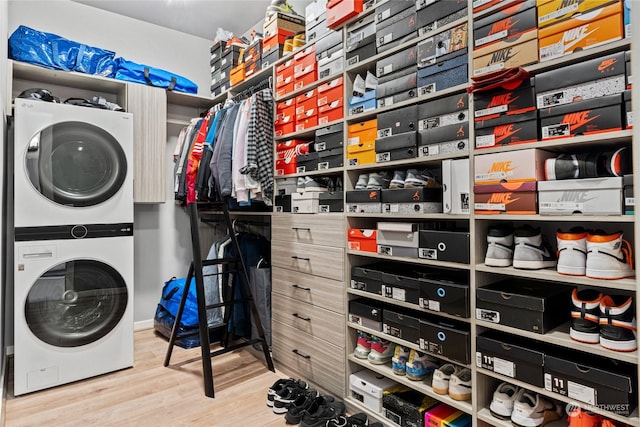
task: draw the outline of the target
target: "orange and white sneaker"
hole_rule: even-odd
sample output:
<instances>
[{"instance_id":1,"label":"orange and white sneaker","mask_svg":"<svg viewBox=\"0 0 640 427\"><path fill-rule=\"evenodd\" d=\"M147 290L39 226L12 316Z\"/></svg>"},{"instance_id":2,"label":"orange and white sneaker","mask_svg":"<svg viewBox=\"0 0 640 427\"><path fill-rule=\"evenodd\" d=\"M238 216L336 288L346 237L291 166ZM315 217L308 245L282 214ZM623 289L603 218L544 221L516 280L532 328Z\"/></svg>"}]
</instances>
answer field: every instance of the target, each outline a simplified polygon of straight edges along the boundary
<instances>
[{"instance_id":1,"label":"orange and white sneaker","mask_svg":"<svg viewBox=\"0 0 640 427\"><path fill-rule=\"evenodd\" d=\"M568 427L600 427L603 420L603 416L582 409L578 407L574 407L568 414L567 423L568 421Z\"/></svg>"},{"instance_id":2,"label":"orange and white sneaker","mask_svg":"<svg viewBox=\"0 0 640 427\"><path fill-rule=\"evenodd\" d=\"M623 239L623 232L618 232L611 234L599 230L587 234L586 276L591 278L612 280L635 276L633 269L633 254L631 246L627 241Z\"/></svg>"},{"instance_id":3,"label":"orange and white sneaker","mask_svg":"<svg viewBox=\"0 0 640 427\"><path fill-rule=\"evenodd\" d=\"M556 234L557 244L557 271L559 274L579 276L584 276L586 272L587 242L587 232L581 226L565 231L558 230Z\"/></svg>"}]
</instances>

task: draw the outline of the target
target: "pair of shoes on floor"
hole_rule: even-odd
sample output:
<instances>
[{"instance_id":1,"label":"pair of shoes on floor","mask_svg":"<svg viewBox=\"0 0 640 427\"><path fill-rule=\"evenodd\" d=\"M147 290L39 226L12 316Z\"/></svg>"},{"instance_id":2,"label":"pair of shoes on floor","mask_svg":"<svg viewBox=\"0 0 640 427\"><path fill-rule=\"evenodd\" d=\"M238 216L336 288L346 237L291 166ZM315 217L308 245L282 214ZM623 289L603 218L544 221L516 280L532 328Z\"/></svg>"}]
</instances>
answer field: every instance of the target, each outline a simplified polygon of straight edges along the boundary
<instances>
[{"instance_id":1,"label":"pair of shoes on floor","mask_svg":"<svg viewBox=\"0 0 640 427\"><path fill-rule=\"evenodd\" d=\"M575 227L567 231L558 230L556 234L558 253L557 273L568 275L583 276L600 279L618 279L634 276L633 265L633 251L628 241L623 238L623 232L618 232L610 234L600 230L588 231L581 227Z\"/></svg>"},{"instance_id":2,"label":"pair of shoes on floor","mask_svg":"<svg viewBox=\"0 0 640 427\"><path fill-rule=\"evenodd\" d=\"M487 236L487 250L485 258L485 265L496 267L507 267L513 265L514 268L527 269L542 269L556 266L556 256L544 235L543 236L539 228L534 228L528 225L525 225L514 230L509 226L490 227Z\"/></svg>"},{"instance_id":3,"label":"pair of shoes on floor","mask_svg":"<svg viewBox=\"0 0 640 427\"><path fill-rule=\"evenodd\" d=\"M511 420L513 425L523 427L540 427L550 422L557 420L561 418L561 406L541 395L523 388L520 388L508 383L501 383L494 392L492 401L490 405L490 412L494 417L505 420Z\"/></svg>"},{"instance_id":4,"label":"pair of shoes on floor","mask_svg":"<svg viewBox=\"0 0 640 427\"><path fill-rule=\"evenodd\" d=\"M345 414L346 406L341 402L336 400L331 396L317 396L303 410L294 410L293 404L290 408L291 411L296 412L299 416L289 416L289 411L285 417L286 422L292 424L296 424L295 421L299 419L299 427L318 427L331 425L332 420L337 420Z\"/></svg>"},{"instance_id":5,"label":"pair of shoes on floor","mask_svg":"<svg viewBox=\"0 0 640 427\"><path fill-rule=\"evenodd\" d=\"M622 176L631 173L632 169L631 152L625 147L614 150L600 152L595 150L577 154L562 154L556 158L552 158L545 160L545 168L546 180L581 179L585 178L608 177Z\"/></svg>"},{"instance_id":6,"label":"pair of shoes on floor","mask_svg":"<svg viewBox=\"0 0 640 427\"><path fill-rule=\"evenodd\" d=\"M365 413L361 412L348 417L346 416L340 416L326 422L326 427L383 427L382 423L378 422L368 423L368 418Z\"/></svg>"},{"instance_id":7,"label":"pair of shoes on floor","mask_svg":"<svg viewBox=\"0 0 640 427\"><path fill-rule=\"evenodd\" d=\"M471 399L472 384L471 381L471 373L470 369L460 367L450 363L446 363L434 371L432 379L432 388L435 393L442 395L449 395L452 399L462 401Z\"/></svg>"},{"instance_id":8,"label":"pair of shoes on floor","mask_svg":"<svg viewBox=\"0 0 640 427\"><path fill-rule=\"evenodd\" d=\"M267 389L267 400L266 402L267 406L274 408L274 412L278 413L275 409L276 400L285 399L294 394L308 389L308 385L304 381L292 378L282 378L284 379L279 379L271 386ZM282 408L282 403L278 405Z\"/></svg>"},{"instance_id":9,"label":"pair of shoes on floor","mask_svg":"<svg viewBox=\"0 0 640 427\"><path fill-rule=\"evenodd\" d=\"M420 381L435 370L439 365L438 360L414 349L406 349L405 347L396 344L393 357L392 358L392 370L395 375L405 375L409 380Z\"/></svg>"},{"instance_id":10,"label":"pair of shoes on floor","mask_svg":"<svg viewBox=\"0 0 640 427\"><path fill-rule=\"evenodd\" d=\"M572 299L570 337L577 341L593 344L599 344L604 348L616 351L635 351L637 347L635 308L632 296L626 295L603 295L600 291L592 289L584 289L579 291L576 287L572 293Z\"/></svg>"},{"instance_id":11,"label":"pair of shoes on floor","mask_svg":"<svg viewBox=\"0 0 640 427\"><path fill-rule=\"evenodd\" d=\"M430 188L441 188L441 184L438 182L436 177L427 169L420 170L416 169L410 169L406 170L398 170L394 171L393 177L388 188L394 189L409 188L419 188L423 187Z\"/></svg>"}]
</instances>

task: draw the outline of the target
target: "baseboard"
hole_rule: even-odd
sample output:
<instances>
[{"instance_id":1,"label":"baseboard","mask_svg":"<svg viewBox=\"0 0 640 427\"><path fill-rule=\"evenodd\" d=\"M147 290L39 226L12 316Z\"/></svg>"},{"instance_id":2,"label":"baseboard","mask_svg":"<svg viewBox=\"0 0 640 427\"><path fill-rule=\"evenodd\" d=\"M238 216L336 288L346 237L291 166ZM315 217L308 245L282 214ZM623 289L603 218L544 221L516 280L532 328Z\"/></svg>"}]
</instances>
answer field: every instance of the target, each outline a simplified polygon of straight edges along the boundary
<instances>
[{"instance_id":1,"label":"baseboard","mask_svg":"<svg viewBox=\"0 0 640 427\"><path fill-rule=\"evenodd\" d=\"M150 329L154 327L154 322L153 318L148 320L134 322L134 331L138 331L143 330Z\"/></svg>"}]
</instances>

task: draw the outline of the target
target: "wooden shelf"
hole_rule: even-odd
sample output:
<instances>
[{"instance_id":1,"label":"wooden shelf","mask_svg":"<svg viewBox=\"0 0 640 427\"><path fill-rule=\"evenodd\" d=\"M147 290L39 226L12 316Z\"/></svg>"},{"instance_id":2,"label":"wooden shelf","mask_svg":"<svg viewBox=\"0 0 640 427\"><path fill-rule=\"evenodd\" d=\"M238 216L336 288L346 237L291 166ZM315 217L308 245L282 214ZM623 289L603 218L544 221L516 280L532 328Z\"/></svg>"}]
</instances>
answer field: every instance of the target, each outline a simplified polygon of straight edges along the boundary
<instances>
[{"instance_id":1,"label":"wooden shelf","mask_svg":"<svg viewBox=\"0 0 640 427\"><path fill-rule=\"evenodd\" d=\"M511 221L522 221L529 222L533 221L548 222L593 222L622 223L634 223L634 215L549 215L528 215L506 214L475 214L474 217L477 220L488 220Z\"/></svg>"},{"instance_id":2,"label":"wooden shelf","mask_svg":"<svg viewBox=\"0 0 640 427\"><path fill-rule=\"evenodd\" d=\"M452 159L468 157L470 152L466 151L467 152L460 152L437 155L425 157L420 157L412 158L380 163L374 163L352 166L346 166L346 171L356 171L377 170L389 168L395 168L401 166L433 164L439 165L444 159Z\"/></svg>"},{"instance_id":3,"label":"wooden shelf","mask_svg":"<svg viewBox=\"0 0 640 427\"><path fill-rule=\"evenodd\" d=\"M392 218L395 219L408 219L431 220L469 220L471 216L463 214L446 214L442 213L426 214L406 214L394 213L390 214L380 213L346 213L347 218L373 218L385 220Z\"/></svg>"},{"instance_id":4,"label":"wooden shelf","mask_svg":"<svg viewBox=\"0 0 640 427\"><path fill-rule=\"evenodd\" d=\"M308 176L328 175L340 173L344 170L341 166L340 168L334 168L322 170L308 171L310 172L292 174L280 175L274 175L274 180L282 179L287 178L294 178Z\"/></svg>"},{"instance_id":5,"label":"wooden shelf","mask_svg":"<svg viewBox=\"0 0 640 427\"><path fill-rule=\"evenodd\" d=\"M25 80L56 85L72 87L76 89L81 89L92 90L110 93L116 93L121 90L126 86L127 82L92 74L88 74L70 71L54 70L23 62L12 60L8 60L8 66L12 71L12 78L18 80Z\"/></svg>"},{"instance_id":6,"label":"wooden shelf","mask_svg":"<svg viewBox=\"0 0 640 427\"><path fill-rule=\"evenodd\" d=\"M478 419L486 422L490 424L495 427L514 427L510 420L502 420L497 418L493 416L488 408L483 408L476 412ZM568 425L566 418L563 413L561 419L545 424L545 427L567 427Z\"/></svg>"},{"instance_id":7,"label":"wooden shelf","mask_svg":"<svg viewBox=\"0 0 640 427\"><path fill-rule=\"evenodd\" d=\"M409 263L424 265L428 265L436 267L443 267L467 270L471 269L468 264L464 264L451 262L427 260L427 259L404 257L397 257L379 254L371 252L367 252L348 250L347 253L351 255L395 261Z\"/></svg>"}]
</instances>

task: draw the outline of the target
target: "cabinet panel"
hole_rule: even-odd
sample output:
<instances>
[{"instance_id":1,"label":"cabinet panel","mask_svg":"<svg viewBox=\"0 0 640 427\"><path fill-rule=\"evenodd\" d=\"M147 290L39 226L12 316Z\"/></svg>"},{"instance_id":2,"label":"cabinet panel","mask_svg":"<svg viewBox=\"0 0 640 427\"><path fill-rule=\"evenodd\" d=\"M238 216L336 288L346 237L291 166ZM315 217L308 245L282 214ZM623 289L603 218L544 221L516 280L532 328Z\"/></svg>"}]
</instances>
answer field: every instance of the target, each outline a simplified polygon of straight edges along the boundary
<instances>
[{"instance_id":1,"label":"cabinet panel","mask_svg":"<svg viewBox=\"0 0 640 427\"><path fill-rule=\"evenodd\" d=\"M273 293L285 296L295 300L304 302L339 313L344 313L344 282L332 280L295 272L284 268L272 267L272 289ZM274 295L273 299L278 298L280 296Z\"/></svg>"},{"instance_id":2,"label":"cabinet panel","mask_svg":"<svg viewBox=\"0 0 640 427\"><path fill-rule=\"evenodd\" d=\"M293 243L273 240L271 245L272 249L272 265L281 267L295 271L324 277L336 280L343 280L344 249L313 245L301 243Z\"/></svg>"},{"instance_id":3,"label":"cabinet panel","mask_svg":"<svg viewBox=\"0 0 640 427\"><path fill-rule=\"evenodd\" d=\"M165 168L166 146L166 126L167 108L166 91L161 89L138 84L127 84L127 111L134 115L134 203L164 203L166 198L166 173Z\"/></svg>"},{"instance_id":4,"label":"cabinet panel","mask_svg":"<svg viewBox=\"0 0 640 427\"><path fill-rule=\"evenodd\" d=\"M272 299L273 320L286 324L298 330L308 333L316 338L322 339L342 348L344 347L344 329L345 319L344 315L327 310L283 296L277 296Z\"/></svg>"},{"instance_id":5,"label":"cabinet panel","mask_svg":"<svg viewBox=\"0 0 640 427\"><path fill-rule=\"evenodd\" d=\"M345 235L345 231L342 217L330 216L304 215L290 215L274 215L272 219L273 240L278 240L331 246L344 247Z\"/></svg>"}]
</instances>

